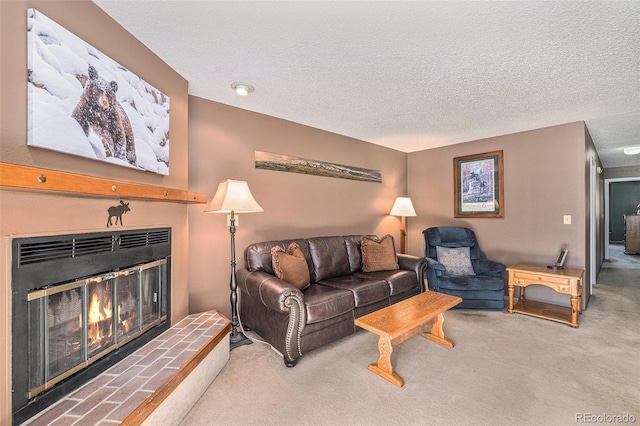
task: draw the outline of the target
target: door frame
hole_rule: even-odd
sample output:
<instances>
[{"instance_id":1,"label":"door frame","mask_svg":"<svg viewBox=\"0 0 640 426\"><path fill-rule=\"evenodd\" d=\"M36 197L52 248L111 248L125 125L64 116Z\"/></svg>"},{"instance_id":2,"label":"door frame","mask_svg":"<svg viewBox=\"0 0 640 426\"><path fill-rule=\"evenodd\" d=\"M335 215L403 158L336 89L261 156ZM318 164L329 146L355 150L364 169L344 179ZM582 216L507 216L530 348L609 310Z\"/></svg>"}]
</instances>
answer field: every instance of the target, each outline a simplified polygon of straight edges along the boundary
<instances>
[{"instance_id":1,"label":"door frame","mask_svg":"<svg viewBox=\"0 0 640 426\"><path fill-rule=\"evenodd\" d=\"M589 195L590 211L589 217L590 221L589 228L589 248L590 264L589 297L593 292L593 286L596 282L598 266L597 251L597 230L598 210L597 206L598 166L594 158L592 156L590 163Z\"/></svg>"}]
</instances>

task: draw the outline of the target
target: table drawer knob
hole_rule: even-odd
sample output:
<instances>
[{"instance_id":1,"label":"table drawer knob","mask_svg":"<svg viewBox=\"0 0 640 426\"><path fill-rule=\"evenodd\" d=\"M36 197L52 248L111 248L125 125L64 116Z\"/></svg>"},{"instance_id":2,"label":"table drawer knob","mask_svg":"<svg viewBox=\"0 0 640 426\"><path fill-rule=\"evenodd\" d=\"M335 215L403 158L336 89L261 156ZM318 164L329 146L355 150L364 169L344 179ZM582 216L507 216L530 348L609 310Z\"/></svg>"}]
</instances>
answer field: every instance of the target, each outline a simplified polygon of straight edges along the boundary
<instances>
[{"instance_id":1,"label":"table drawer knob","mask_svg":"<svg viewBox=\"0 0 640 426\"><path fill-rule=\"evenodd\" d=\"M559 291L563 291L564 292L568 291L569 287L567 286L558 286Z\"/></svg>"}]
</instances>

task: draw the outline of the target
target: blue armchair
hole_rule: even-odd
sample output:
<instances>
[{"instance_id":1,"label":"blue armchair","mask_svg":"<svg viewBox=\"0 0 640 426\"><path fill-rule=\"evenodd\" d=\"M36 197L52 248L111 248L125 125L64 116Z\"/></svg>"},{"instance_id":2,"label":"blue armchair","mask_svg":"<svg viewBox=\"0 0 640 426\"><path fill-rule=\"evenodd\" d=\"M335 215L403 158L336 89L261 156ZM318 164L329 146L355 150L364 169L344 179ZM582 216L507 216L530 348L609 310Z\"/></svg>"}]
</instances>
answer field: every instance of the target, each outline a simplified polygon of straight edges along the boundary
<instances>
[{"instance_id":1,"label":"blue armchair","mask_svg":"<svg viewBox=\"0 0 640 426\"><path fill-rule=\"evenodd\" d=\"M502 276L507 266L501 263L482 258L475 234L472 230L462 227L434 227L423 230L425 245L425 255L427 262L427 274L428 286L431 290L460 297L464 300L456 308L493 309L504 309L504 293L505 283Z\"/></svg>"}]
</instances>

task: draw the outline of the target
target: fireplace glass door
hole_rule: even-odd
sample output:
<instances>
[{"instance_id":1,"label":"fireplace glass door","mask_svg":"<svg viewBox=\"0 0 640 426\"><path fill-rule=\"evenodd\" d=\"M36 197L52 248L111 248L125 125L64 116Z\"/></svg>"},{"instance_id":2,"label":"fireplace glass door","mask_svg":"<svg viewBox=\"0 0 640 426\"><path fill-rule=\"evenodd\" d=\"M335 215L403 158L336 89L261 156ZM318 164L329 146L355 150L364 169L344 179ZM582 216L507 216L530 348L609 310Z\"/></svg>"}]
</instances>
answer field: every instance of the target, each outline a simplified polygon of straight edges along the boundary
<instances>
[{"instance_id":1,"label":"fireplace glass door","mask_svg":"<svg viewBox=\"0 0 640 426\"><path fill-rule=\"evenodd\" d=\"M114 343L113 324L113 300L114 289L117 285L119 280L114 277L108 276L97 278L96 282L89 282L85 288L86 306L88 306L86 313L86 346L89 359L103 351ZM78 319L84 324L82 316Z\"/></svg>"},{"instance_id":2,"label":"fireplace glass door","mask_svg":"<svg viewBox=\"0 0 640 426\"><path fill-rule=\"evenodd\" d=\"M164 259L82 280L34 290L28 294L29 319L29 372L30 398L36 395L148 330L166 319L166 294L167 260Z\"/></svg>"},{"instance_id":3,"label":"fireplace glass door","mask_svg":"<svg viewBox=\"0 0 640 426\"><path fill-rule=\"evenodd\" d=\"M140 298L141 306L140 310L142 315L141 324L143 331L155 325L162 318L167 316L167 292L158 292L155 290L164 277L167 275L167 265L166 261L160 261L147 264L141 267L140 273L141 277Z\"/></svg>"},{"instance_id":4,"label":"fireplace glass door","mask_svg":"<svg viewBox=\"0 0 640 426\"><path fill-rule=\"evenodd\" d=\"M72 288L47 296L40 301L45 305L45 326L41 333L47 345L47 349L42 355L46 357L46 363L43 375L37 374L41 377L53 377L61 375L79 365L84 361L83 338L83 293L82 288Z\"/></svg>"}]
</instances>

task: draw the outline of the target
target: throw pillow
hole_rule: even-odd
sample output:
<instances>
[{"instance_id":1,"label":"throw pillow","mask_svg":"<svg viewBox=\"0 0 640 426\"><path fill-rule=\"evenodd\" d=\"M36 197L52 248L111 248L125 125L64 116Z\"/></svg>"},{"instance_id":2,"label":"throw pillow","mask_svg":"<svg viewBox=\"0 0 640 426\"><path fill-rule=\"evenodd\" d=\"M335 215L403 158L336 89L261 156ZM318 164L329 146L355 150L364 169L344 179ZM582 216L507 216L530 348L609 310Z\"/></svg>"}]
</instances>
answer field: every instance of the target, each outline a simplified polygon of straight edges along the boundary
<instances>
[{"instance_id":1,"label":"throw pillow","mask_svg":"<svg viewBox=\"0 0 640 426\"><path fill-rule=\"evenodd\" d=\"M389 234L380 239L375 236L363 236L361 239L361 244L363 267L363 272L367 272L391 270L395 270L399 269L393 237Z\"/></svg>"},{"instance_id":2,"label":"throw pillow","mask_svg":"<svg viewBox=\"0 0 640 426\"><path fill-rule=\"evenodd\" d=\"M446 247L436 246L438 261L444 265L447 273L451 275L475 275L470 257L470 251L469 247L450 248Z\"/></svg>"},{"instance_id":3,"label":"throw pillow","mask_svg":"<svg viewBox=\"0 0 640 426\"><path fill-rule=\"evenodd\" d=\"M279 246L276 246L271 249L273 270L276 276L302 290L310 285L310 276L306 260L302 252L297 243L292 242L286 250Z\"/></svg>"}]
</instances>

